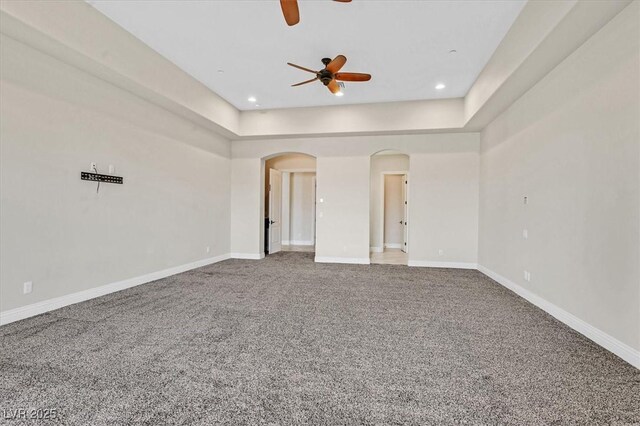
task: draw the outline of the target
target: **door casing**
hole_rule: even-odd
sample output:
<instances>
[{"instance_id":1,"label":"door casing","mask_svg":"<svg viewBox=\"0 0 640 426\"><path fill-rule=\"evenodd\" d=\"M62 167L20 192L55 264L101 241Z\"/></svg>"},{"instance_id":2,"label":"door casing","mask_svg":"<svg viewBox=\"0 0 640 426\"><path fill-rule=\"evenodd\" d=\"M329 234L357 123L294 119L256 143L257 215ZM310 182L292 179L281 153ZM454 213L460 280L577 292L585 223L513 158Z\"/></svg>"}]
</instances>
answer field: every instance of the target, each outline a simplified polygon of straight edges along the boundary
<instances>
[{"instance_id":1,"label":"door casing","mask_svg":"<svg viewBox=\"0 0 640 426\"><path fill-rule=\"evenodd\" d=\"M385 171L381 172L380 195L380 202L379 206L380 210L379 235L379 240L383 251L384 249L384 223L385 217L384 202L385 180L385 175L403 175L403 201L405 202L404 207L404 217L403 221L405 222L403 236L404 238L402 251L408 254L409 250L409 187L408 183L409 177L409 171L404 170L402 171Z\"/></svg>"},{"instance_id":2,"label":"door casing","mask_svg":"<svg viewBox=\"0 0 640 426\"><path fill-rule=\"evenodd\" d=\"M276 253L282 250L282 243L281 238L282 234L281 230L282 224L281 216L282 204L282 175L281 171L271 168L269 171L269 230L268 234L269 238L269 242L268 249L270 254Z\"/></svg>"}]
</instances>

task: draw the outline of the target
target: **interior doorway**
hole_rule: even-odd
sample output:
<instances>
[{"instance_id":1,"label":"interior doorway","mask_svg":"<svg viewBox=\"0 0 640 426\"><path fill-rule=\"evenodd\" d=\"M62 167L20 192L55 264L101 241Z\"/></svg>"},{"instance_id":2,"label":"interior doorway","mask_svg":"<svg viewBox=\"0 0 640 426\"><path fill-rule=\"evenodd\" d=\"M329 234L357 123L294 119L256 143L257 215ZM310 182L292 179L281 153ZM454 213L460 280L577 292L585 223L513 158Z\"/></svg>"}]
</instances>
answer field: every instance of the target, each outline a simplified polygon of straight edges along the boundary
<instances>
[{"instance_id":1,"label":"interior doorway","mask_svg":"<svg viewBox=\"0 0 640 426\"><path fill-rule=\"evenodd\" d=\"M273 254L282 251L295 251L314 252L316 237L316 174L315 157L303 154L285 154L268 159L265 164L265 255Z\"/></svg>"},{"instance_id":2,"label":"interior doorway","mask_svg":"<svg viewBox=\"0 0 640 426\"><path fill-rule=\"evenodd\" d=\"M371 156L371 189L370 222L371 226L370 239L370 263L401 264L407 265L408 261L409 243L409 156L393 151L384 151Z\"/></svg>"}]
</instances>

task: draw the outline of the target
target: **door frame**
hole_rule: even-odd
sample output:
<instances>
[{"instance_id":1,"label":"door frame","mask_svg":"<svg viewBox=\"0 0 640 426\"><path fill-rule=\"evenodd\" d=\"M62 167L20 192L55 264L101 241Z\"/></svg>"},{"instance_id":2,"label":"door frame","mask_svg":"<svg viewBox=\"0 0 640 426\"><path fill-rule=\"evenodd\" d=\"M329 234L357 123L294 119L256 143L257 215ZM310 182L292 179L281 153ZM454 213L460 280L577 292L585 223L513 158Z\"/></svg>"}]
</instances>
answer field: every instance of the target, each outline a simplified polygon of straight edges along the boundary
<instances>
[{"instance_id":1,"label":"door frame","mask_svg":"<svg viewBox=\"0 0 640 426\"><path fill-rule=\"evenodd\" d=\"M312 179L313 185L312 189L313 209L313 237L312 239L314 248L316 247L316 243L317 229L316 230L317 222L316 218L317 202L317 174L314 174L314 175Z\"/></svg>"},{"instance_id":2,"label":"door frame","mask_svg":"<svg viewBox=\"0 0 640 426\"><path fill-rule=\"evenodd\" d=\"M317 168L283 168L281 169L275 169L283 173L287 173L290 175L293 173L313 173L313 187L312 194L314 202L313 207L313 237L312 239L314 248L316 244L316 232L317 218L316 213L317 207L316 196L317 174ZM286 226L290 226L290 212L289 215L289 220ZM281 242L282 240L282 227L281 229ZM289 213L290 211L290 205L289 207Z\"/></svg>"},{"instance_id":3,"label":"door frame","mask_svg":"<svg viewBox=\"0 0 640 426\"><path fill-rule=\"evenodd\" d=\"M282 251L282 171L274 168L270 168L269 173L270 177L269 182L269 192L267 198L269 203L268 208L268 218L270 222L267 235L268 237L268 250L269 254L273 254ZM273 228L272 224L274 205L278 205L277 207L279 211L279 215L278 222L273 222L274 223L278 223L279 234L277 251L275 249L273 239ZM280 183L278 203L273 203L272 194L274 193L273 188L272 171L273 175L278 174Z\"/></svg>"},{"instance_id":4,"label":"door frame","mask_svg":"<svg viewBox=\"0 0 640 426\"><path fill-rule=\"evenodd\" d=\"M380 187L380 202L379 206L380 210L379 235L382 250L384 251L384 231L385 211L384 207L385 199L385 175L399 175L401 176L406 175L407 178L406 195L407 202L406 215L407 226L406 231L406 248L405 252L409 254L409 228L410 224L409 213L409 202L410 198L408 180L410 179L409 175L409 171L403 170L405 171L382 171L380 175L381 180Z\"/></svg>"}]
</instances>

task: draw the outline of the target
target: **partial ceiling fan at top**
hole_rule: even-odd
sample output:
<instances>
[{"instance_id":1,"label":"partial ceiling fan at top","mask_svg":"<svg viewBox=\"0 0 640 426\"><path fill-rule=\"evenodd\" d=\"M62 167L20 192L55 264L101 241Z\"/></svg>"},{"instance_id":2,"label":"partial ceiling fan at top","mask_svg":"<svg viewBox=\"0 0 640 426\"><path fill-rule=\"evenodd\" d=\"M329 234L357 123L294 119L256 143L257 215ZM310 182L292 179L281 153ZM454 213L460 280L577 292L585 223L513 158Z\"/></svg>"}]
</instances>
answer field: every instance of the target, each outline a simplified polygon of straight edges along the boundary
<instances>
[{"instance_id":1,"label":"partial ceiling fan at top","mask_svg":"<svg viewBox=\"0 0 640 426\"><path fill-rule=\"evenodd\" d=\"M282 10L286 23L290 26L296 25L300 20L298 4L297 0L280 0ZM348 3L352 0L332 0L334 1L344 3Z\"/></svg>"}]
</instances>

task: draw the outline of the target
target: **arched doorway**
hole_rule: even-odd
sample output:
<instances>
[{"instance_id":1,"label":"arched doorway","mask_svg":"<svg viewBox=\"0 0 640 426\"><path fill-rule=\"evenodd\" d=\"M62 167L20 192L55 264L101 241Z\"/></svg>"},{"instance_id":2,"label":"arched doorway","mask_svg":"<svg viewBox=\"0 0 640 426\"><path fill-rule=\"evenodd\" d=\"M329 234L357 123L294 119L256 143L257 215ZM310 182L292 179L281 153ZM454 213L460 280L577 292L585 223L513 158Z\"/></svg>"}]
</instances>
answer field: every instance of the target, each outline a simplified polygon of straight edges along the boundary
<instances>
[{"instance_id":1,"label":"arched doorway","mask_svg":"<svg viewBox=\"0 0 640 426\"><path fill-rule=\"evenodd\" d=\"M371 181L370 190L370 262L388 264L407 264L409 247L408 235L409 219L408 221L409 201L408 183L409 179L409 155L393 150L384 150L374 153L371 157L370 177Z\"/></svg>"},{"instance_id":2,"label":"arched doorway","mask_svg":"<svg viewBox=\"0 0 640 426\"><path fill-rule=\"evenodd\" d=\"M301 153L283 153L264 157L263 190L264 188L262 233L263 237L265 255L273 254L282 251L297 251L314 252L316 236L316 158L310 155Z\"/></svg>"}]
</instances>

